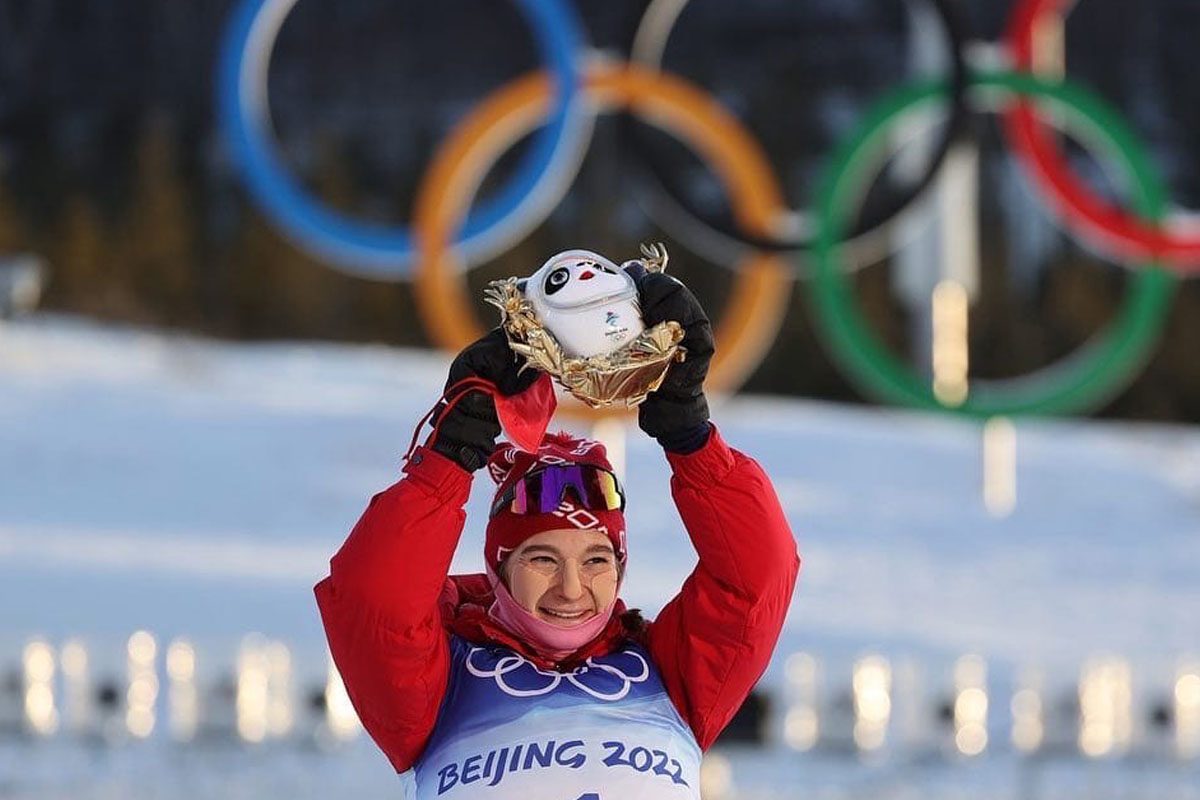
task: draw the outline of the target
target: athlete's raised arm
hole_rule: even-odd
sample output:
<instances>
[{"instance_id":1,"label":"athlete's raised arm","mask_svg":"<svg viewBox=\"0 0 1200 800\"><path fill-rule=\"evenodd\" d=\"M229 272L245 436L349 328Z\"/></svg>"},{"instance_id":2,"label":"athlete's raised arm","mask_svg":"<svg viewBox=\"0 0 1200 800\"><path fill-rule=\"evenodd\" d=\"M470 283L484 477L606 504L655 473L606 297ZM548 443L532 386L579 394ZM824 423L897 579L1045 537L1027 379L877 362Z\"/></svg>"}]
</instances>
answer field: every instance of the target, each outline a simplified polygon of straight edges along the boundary
<instances>
[{"instance_id":1,"label":"athlete's raised arm","mask_svg":"<svg viewBox=\"0 0 1200 800\"><path fill-rule=\"evenodd\" d=\"M701 748L707 748L731 719L769 663L788 608L800 566L796 543L769 479L756 462L728 446L710 422L703 384L714 348L711 326L699 302L681 283L662 273L649 273L638 277L644 324L649 326L666 319L681 322L685 331L686 361L672 366L664 382L639 408L639 426L663 445L673 470L672 493L700 561L678 594L649 626L648 645L672 700L693 731Z\"/></svg>"}]
</instances>

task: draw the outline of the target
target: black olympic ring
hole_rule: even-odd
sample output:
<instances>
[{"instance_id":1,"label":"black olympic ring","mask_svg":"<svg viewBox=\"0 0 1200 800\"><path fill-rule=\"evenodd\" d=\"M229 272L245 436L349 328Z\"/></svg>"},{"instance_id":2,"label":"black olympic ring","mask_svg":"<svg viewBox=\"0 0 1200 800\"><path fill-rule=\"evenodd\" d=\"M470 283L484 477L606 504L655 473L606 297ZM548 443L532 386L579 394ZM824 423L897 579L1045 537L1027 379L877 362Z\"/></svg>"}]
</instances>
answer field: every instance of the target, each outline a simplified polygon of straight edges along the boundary
<instances>
[{"instance_id":1,"label":"black olympic ring","mask_svg":"<svg viewBox=\"0 0 1200 800\"><path fill-rule=\"evenodd\" d=\"M949 0L922 0L935 11L951 62L949 73L949 118L919 178L887 195L878 203L867 207L845 236L849 243L886 225L922 197L940 173L943 162L953 147L967 131L971 114L967 102L968 70L964 53L966 37L962 19ZM728 241L768 252L809 252L816 246L816 231L802 233L796 236L768 235L746 230L727 213L716 214L700 209L682 188L679 179L663 166L655 155L648 134L637 122L633 113L622 114L618 129L624 149L634 156L640 183L653 197L653 201L673 217L686 216ZM649 0L638 20L637 29L641 29L647 14L659 0ZM643 63L647 68L658 69L660 58L652 58ZM638 63L637 38L635 34L631 62ZM667 0L682 10L688 0ZM671 25L660 34L664 49Z\"/></svg>"}]
</instances>

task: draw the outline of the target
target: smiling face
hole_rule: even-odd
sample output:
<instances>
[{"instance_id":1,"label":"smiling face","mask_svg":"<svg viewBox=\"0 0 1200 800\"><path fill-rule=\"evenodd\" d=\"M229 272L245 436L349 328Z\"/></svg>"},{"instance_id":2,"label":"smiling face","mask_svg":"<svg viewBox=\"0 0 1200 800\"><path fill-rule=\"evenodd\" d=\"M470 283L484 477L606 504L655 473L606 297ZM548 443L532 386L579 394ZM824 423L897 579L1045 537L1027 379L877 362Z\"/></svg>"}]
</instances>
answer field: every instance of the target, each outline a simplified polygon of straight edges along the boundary
<instances>
[{"instance_id":1,"label":"smiling face","mask_svg":"<svg viewBox=\"0 0 1200 800\"><path fill-rule=\"evenodd\" d=\"M542 621L561 627L569 627L581 624L608 608L616 598L620 577L617 560L609 538L602 533L571 528L546 531L530 537L505 560L502 575L513 599L523 608Z\"/></svg>"},{"instance_id":2,"label":"smiling face","mask_svg":"<svg viewBox=\"0 0 1200 800\"><path fill-rule=\"evenodd\" d=\"M629 280L610 263L581 256L570 256L552 264L541 279L541 290L548 303L559 307L578 306L625 291L629 288Z\"/></svg>"}]
</instances>

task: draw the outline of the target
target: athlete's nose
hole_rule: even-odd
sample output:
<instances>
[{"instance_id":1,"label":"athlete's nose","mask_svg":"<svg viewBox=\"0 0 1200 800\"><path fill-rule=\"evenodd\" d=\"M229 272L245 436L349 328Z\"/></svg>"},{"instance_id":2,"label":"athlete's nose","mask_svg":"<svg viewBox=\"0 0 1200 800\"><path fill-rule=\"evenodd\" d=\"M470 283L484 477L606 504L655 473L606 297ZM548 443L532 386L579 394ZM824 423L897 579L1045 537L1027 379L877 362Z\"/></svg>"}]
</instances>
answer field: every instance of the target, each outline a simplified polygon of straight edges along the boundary
<instances>
[{"instance_id":1,"label":"athlete's nose","mask_svg":"<svg viewBox=\"0 0 1200 800\"><path fill-rule=\"evenodd\" d=\"M562 576L559 587L559 593L564 599L573 601L582 596L584 589L579 566L574 560L568 560L562 570Z\"/></svg>"}]
</instances>

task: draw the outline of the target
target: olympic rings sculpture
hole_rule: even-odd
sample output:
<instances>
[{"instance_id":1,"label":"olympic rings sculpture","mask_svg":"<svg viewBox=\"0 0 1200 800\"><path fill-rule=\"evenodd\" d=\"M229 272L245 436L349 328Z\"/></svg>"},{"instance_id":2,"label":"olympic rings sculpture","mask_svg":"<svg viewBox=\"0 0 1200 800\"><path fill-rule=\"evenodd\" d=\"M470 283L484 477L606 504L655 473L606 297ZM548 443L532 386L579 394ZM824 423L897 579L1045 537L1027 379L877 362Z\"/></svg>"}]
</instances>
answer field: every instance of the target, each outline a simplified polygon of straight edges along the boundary
<instances>
[{"instance_id":1,"label":"olympic rings sculpture","mask_svg":"<svg viewBox=\"0 0 1200 800\"><path fill-rule=\"evenodd\" d=\"M910 83L880 103L834 155L805 234L781 232L780 220L805 218L784 206L781 190L756 140L702 90L658 70L665 42L687 0L651 0L635 38L632 64L586 65L579 23L568 0L516 0L538 43L546 71L514 81L485 100L444 138L422 181L411 230L358 223L319 204L287 172L271 138L266 73L275 38L296 0L242 0L231 20L222 53L218 102L224 131L252 196L277 225L343 270L379 279L413 279L424 322L437 343L458 349L480 335L462 273L499 252L541 222L565 195L583 158L596 116L618 106L677 137L709 163L729 194L734 222L707 218L678 201L691 226L712 232L714 241L738 245L735 290L716 332L721 343L710 377L713 391L733 391L760 360L778 333L797 269L772 254L811 247L816 258L813 287L819 325L835 359L865 391L889 401L980 416L1081 411L1104 401L1128 382L1155 342L1174 287L1173 275L1156 262L1182 272L1200 267L1200 238L1164 225L1165 193L1141 148L1116 113L1081 89L1016 73L968 74L963 60L964 38L947 0L925 0L937 13L952 55L948 80ZM950 406L877 342L852 302L842 251L865 248L937 178L941 161L971 112L966 94L979 89L1003 90L1015 98L1004 113L1011 143L1038 185L1065 215L1070 226L1097 236L1120 255L1141 261L1116 321L1079 352L1030 376L1002 381L973 381L965 403ZM940 100L951 111L928 171L878 214L851 229L848 190L884 126ZM1034 110L1046 102L1066 111L1134 182L1134 214L1113 209L1074 177ZM1032 68L1032 32L1041 18L1063 12L1069 0L1020 0L1008 30L1008 45L1019 70ZM513 178L492 198L471 206L482 177L502 152L544 119L545 123ZM670 179L659 170L658 183L679 201Z\"/></svg>"}]
</instances>

